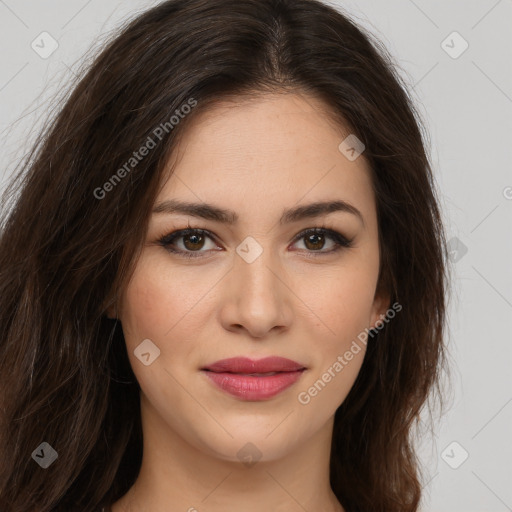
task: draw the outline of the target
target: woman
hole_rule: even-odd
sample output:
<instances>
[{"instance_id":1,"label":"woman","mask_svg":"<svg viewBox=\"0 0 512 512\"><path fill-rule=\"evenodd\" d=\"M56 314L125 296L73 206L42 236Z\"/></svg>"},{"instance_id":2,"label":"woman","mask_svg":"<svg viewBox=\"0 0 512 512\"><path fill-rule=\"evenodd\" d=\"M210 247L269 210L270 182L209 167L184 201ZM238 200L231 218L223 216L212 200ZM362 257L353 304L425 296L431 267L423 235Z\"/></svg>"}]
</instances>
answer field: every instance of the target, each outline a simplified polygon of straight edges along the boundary
<instances>
[{"instance_id":1,"label":"woman","mask_svg":"<svg viewBox=\"0 0 512 512\"><path fill-rule=\"evenodd\" d=\"M47 127L9 191L10 208L5 207L0 244L1 289L0 398L3 413L0 431L0 509L4 511L229 511L234 510L417 511L422 487L411 433L443 369L446 277L445 239L433 179L416 112L387 52L340 12L313 0L169 0L140 15L118 33L79 80L52 125Z\"/></svg>"}]
</instances>

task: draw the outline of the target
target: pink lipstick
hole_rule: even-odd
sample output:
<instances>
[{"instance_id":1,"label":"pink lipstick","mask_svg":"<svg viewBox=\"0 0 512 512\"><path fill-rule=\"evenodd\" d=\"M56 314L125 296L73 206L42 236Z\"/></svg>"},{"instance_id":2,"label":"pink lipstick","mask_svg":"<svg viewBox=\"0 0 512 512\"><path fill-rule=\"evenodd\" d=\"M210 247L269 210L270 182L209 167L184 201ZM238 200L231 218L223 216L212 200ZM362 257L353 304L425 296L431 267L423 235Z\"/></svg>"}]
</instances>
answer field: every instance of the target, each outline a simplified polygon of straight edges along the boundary
<instances>
[{"instance_id":1,"label":"pink lipstick","mask_svg":"<svg viewBox=\"0 0 512 512\"><path fill-rule=\"evenodd\" d=\"M220 360L201 369L206 376L219 388L236 397L250 401L259 401L271 398L288 388L298 380L306 368L301 364L289 359L275 356L257 360L241 357Z\"/></svg>"}]
</instances>

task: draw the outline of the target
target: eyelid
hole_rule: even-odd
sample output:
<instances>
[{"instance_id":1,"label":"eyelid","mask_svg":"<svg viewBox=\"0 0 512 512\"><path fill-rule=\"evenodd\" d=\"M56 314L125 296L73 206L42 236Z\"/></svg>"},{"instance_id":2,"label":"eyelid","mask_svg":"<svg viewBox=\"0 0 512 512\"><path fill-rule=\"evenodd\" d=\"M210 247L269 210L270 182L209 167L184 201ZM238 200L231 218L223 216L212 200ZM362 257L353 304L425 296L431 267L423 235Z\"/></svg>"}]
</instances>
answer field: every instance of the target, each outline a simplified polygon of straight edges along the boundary
<instances>
[{"instance_id":1,"label":"eyelid","mask_svg":"<svg viewBox=\"0 0 512 512\"><path fill-rule=\"evenodd\" d=\"M177 238L179 238L188 234L195 233L207 236L216 241L215 235L209 231L205 229L201 228L197 228L187 227L189 228L178 229L171 232L166 235L162 236L159 240L159 242L169 243Z\"/></svg>"},{"instance_id":2,"label":"eyelid","mask_svg":"<svg viewBox=\"0 0 512 512\"><path fill-rule=\"evenodd\" d=\"M335 245L334 249L326 250L313 250L301 249L298 251L305 252L314 257L331 254L337 252L342 249L352 247L353 238L351 239L346 237L341 233L334 229L322 225L303 229L293 239L291 243L293 244L307 235L313 233L322 234L334 241ZM206 229L202 228L193 228L189 224L187 228L179 229L175 230L170 233L159 238L157 243L161 245L169 252L185 258L202 258L204 254L217 249L211 249L207 251L186 251L179 249L178 250L170 249L170 244L175 240L187 235L196 233L208 237L218 245L218 238L213 233Z\"/></svg>"},{"instance_id":3,"label":"eyelid","mask_svg":"<svg viewBox=\"0 0 512 512\"><path fill-rule=\"evenodd\" d=\"M347 249L352 248L354 239L345 236L335 229L328 228L323 225L320 227L307 228L303 230L294 237L292 244L304 238L306 235L315 233L324 235L334 241L334 247L328 250L314 250L300 249L299 251L306 254L306 257L311 258L319 258L323 256L325 257L339 252L343 249Z\"/></svg>"}]
</instances>

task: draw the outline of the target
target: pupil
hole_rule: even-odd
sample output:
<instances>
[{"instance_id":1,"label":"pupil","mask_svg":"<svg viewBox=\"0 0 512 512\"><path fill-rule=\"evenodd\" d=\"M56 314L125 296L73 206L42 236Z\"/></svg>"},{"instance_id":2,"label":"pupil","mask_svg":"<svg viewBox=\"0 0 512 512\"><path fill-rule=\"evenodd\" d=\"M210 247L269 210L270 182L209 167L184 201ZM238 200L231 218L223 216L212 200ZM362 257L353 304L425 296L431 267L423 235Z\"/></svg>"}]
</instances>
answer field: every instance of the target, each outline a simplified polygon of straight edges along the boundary
<instances>
[{"instance_id":1,"label":"pupil","mask_svg":"<svg viewBox=\"0 0 512 512\"><path fill-rule=\"evenodd\" d=\"M184 238L184 245L189 249L198 249L202 247L202 235L195 234L191 234L189 235L185 235ZM189 247L190 243L187 243L187 240L191 240L192 247Z\"/></svg>"},{"instance_id":2,"label":"pupil","mask_svg":"<svg viewBox=\"0 0 512 512\"><path fill-rule=\"evenodd\" d=\"M308 248L312 249L317 249L322 248L323 242L323 235L319 234L312 234L307 237L306 238L306 245L307 247L309 243L312 243L314 247L308 247ZM314 239L316 238L314 237L318 237L320 240L315 243Z\"/></svg>"}]
</instances>

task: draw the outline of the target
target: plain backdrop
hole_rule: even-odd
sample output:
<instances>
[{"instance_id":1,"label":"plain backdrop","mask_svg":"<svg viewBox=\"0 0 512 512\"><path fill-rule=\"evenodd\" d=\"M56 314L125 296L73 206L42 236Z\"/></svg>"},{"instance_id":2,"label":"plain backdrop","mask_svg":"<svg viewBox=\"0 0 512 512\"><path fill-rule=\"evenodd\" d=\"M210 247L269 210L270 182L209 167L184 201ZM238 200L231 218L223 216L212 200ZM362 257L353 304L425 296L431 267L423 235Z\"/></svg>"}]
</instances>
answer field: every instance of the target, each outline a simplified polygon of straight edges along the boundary
<instances>
[{"instance_id":1,"label":"plain backdrop","mask_svg":"<svg viewBox=\"0 0 512 512\"><path fill-rule=\"evenodd\" d=\"M451 408L436 426L435 436L423 439L420 446L421 459L426 466L423 510L437 512L512 512L512 342L510 322L512 318L512 138L512 0L383 0L335 1L330 4L340 7L384 43L394 57L430 133L429 151L441 197L455 275L449 322L449 347L452 363ZM0 187L30 146L31 136L53 107L48 101L64 89L90 47L99 48L103 39L123 21L160 2L141 0L0 0L0 44L2 49L0 72L0 148L1 152ZM59 46L48 56L53 44Z\"/></svg>"}]
</instances>

